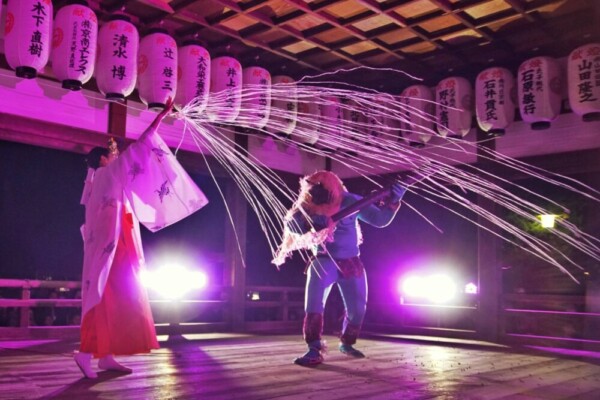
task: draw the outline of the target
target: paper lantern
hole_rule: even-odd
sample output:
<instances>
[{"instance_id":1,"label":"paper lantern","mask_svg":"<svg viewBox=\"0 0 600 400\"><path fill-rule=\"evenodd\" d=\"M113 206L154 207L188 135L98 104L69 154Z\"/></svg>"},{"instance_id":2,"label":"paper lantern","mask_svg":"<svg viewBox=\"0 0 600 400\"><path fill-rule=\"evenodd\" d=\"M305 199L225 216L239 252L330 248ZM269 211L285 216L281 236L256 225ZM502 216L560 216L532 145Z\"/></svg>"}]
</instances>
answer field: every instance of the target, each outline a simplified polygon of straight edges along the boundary
<instances>
[{"instance_id":1,"label":"paper lantern","mask_svg":"<svg viewBox=\"0 0 600 400\"><path fill-rule=\"evenodd\" d=\"M204 111L208 102L210 78L210 55L207 50L195 41L187 41L178 50L178 77L177 90L175 98L175 103L179 105L187 105L192 99L197 113Z\"/></svg>"},{"instance_id":2,"label":"paper lantern","mask_svg":"<svg viewBox=\"0 0 600 400\"><path fill-rule=\"evenodd\" d=\"M472 121L472 105L473 97L471 84L467 79L460 77L450 77L439 82L436 88L436 99L437 105L436 109L437 123L437 129L440 135L444 137L448 136L458 138L463 137L470 132Z\"/></svg>"},{"instance_id":3,"label":"paper lantern","mask_svg":"<svg viewBox=\"0 0 600 400\"><path fill-rule=\"evenodd\" d=\"M224 56L213 59L211 63L210 100L206 108L206 112L210 120L217 123L228 122L234 122L239 113L241 105L242 81L242 71L241 64L235 59L228 56Z\"/></svg>"},{"instance_id":4,"label":"paper lantern","mask_svg":"<svg viewBox=\"0 0 600 400\"><path fill-rule=\"evenodd\" d=\"M307 145L314 145L318 142L320 133L319 129L321 118L321 113L318 101L312 98L298 98L298 119L296 127L292 134L292 139L300 143Z\"/></svg>"},{"instance_id":5,"label":"paper lantern","mask_svg":"<svg viewBox=\"0 0 600 400\"><path fill-rule=\"evenodd\" d=\"M562 82L560 74L560 67L555 59L548 57L536 57L523 62L518 69L518 96L520 113L523 121L531 124L531 128L535 130L550 128L550 122L557 118L560 112L561 106L561 96Z\"/></svg>"},{"instance_id":6,"label":"paper lantern","mask_svg":"<svg viewBox=\"0 0 600 400\"><path fill-rule=\"evenodd\" d=\"M271 75L267 70L261 67L254 66L244 68L242 74L242 98L240 111L237 120L243 126L254 129L263 129L269 120L271 105Z\"/></svg>"},{"instance_id":7,"label":"paper lantern","mask_svg":"<svg viewBox=\"0 0 600 400\"><path fill-rule=\"evenodd\" d=\"M137 79L137 62L139 43L139 35L137 29L130 21L129 17L119 14L111 16L105 24L99 29L97 60L95 71L96 82L100 91L108 100L123 100L134 91Z\"/></svg>"},{"instance_id":8,"label":"paper lantern","mask_svg":"<svg viewBox=\"0 0 600 400\"><path fill-rule=\"evenodd\" d=\"M378 101L378 97L374 97L371 104L366 108L364 109L365 121L364 140L365 144L371 145L375 145L379 138L382 134L384 130L384 125L385 123L381 108Z\"/></svg>"},{"instance_id":9,"label":"paper lantern","mask_svg":"<svg viewBox=\"0 0 600 400\"><path fill-rule=\"evenodd\" d=\"M164 108L166 102L169 97L174 98L177 90L177 48L175 40L167 34L167 31L161 28L155 28L150 30L148 34L140 42L138 62L138 80L137 85L140 98L147 105L149 109L159 110Z\"/></svg>"},{"instance_id":10,"label":"paper lantern","mask_svg":"<svg viewBox=\"0 0 600 400\"><path fill-rule=\"evenodd\" d=\"M37 73L43 69L48 61L50 52L53 9L51 0L8 0L6 7L4 46L5 57L10 67L15 70L18 77L30 79L36 77Z\"/></svg>"},{"instance_id":11,"label":"paper lantern","mask_svg":"<svg viewBox=\"0 0 600 400\"><path fill-rule=\"evenodd\" d=\"M97 45L98 25L95 13L87 6L87 2L81 1L61 8L57 13L54 23L51 59L53 71L57 79L62 80L62 87L71 90L80 90L83 83L87 82L92 76L94 69Z\"/></svg>"},{"instance_id":12,"label":"paper lantern","mask_svg":"<svg viewBox=\"0 0 600 400\"><path fill-rule=\"evenodd\" d=\"M376 97L376 101L380 107L380 112L383 112L382 125L380 129L381 136L386 140L391 140L396 141L400 136L400 132L401 126L400 122L401 112L400 105L397 99L390 94L381 94Z\"/></svg>"},{"instance_id":13,"label":"paper lantern","mask_svg":"<svg viewBox=\"0 0 600 400\"><path fill-rule=\"evenodd\" d=\"M434 114L434 97L433 92L429 87L422 85L414 85L405 89L401 95L400 102L403 104L401 129L403 138L412 146L417 147L423 147L431 138L434 132L434 121L436 117Z\"/></svg>"},{"instance_id":14,"label":"paper lantern","mask_svg":"<svg viewBox=\"0 0 600 400\"><path fill-rule=\"evenodd\" d=\"M350 136L350 139L357 142L360 142L360 138L365 136L368 132L367 125L367 119L363 108L354 100L345 97L342 101L343 106L342 111L346 130L354 135Z\"/></svg>"},{"instance_id":15,"label":"paper lantern","mask_svg":"<svg viewBox=\"0 0 600 400\"><path fill-rule=\"evenodd\" d=\"M297 87L293 79L288 76L280 75L272 78L271 95L272 93L271 111L267 125L267 130L271 133L275 134L290 135L296 127L297 121L298 106L297 95Z\"/></svg>"},{"instance_id":16,"label":"paper lantern","mask_svg":"<svg viewBox=\"0 0 600 400\"><path fill-rule=\"evenodd\" d=\"M516 106L513 100L516 96L515 80L510 71L504 68L489 68L479 73L476 79L475 90L476 113L478 124L482 130L493 136L503 135L508 125L514 121L515 111Z\"/></svg>"},{"instance_id":17,"label":"paper lantern","mask_svg":"<svg viewBox=\"0 0 600 400\"><path fill-rule=\"evenodd\" d=\"M600 43L594 43L579 47L570 54L568 60L568 96L571 109L578 115L582 116L583 121L587 122L600 120Z\"/></svg>"},{"instance_id":18,"label":"paper lantern","mask_svg":"<svg viewBox=\"0 0 600 400\"><path fill-rule=\"evenodd\" d=\"M344 142L344 119L340 99L336 96L324 96L319 101L319 110L321 115L320 119L322 126L319 133L319 140L318 144L325 148L332 149L345 149Z\"/></svg>"}]
</instances>

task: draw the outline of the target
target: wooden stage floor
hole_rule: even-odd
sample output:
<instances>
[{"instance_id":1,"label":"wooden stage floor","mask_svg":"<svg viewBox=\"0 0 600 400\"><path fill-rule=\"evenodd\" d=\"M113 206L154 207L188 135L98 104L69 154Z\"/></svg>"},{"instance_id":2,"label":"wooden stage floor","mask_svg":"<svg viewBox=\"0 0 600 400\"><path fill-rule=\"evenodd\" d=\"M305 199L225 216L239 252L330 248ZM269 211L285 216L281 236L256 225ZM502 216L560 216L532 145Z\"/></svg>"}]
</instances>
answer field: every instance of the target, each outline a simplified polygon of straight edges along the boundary
<instances>
[{"instance_id":1,"label":"wooden stage floor","mask_svg":"<svg viewBox=\"0 0 600 400\"><path fill-rule=\"evenodd\" d=\"M134 372L128 375L103 371L96 380L83 379L70 354L77 344L63 341L0 341L0 399L28 399L51 398L77 400L86 399L319 399L519 399L600 399L600 354L585 352L565 354L555 351L511 349L495 345L478 343L428 341L396 336L361 339L358 347L366 353L366 359L350 359L337 351L335 337L326 337L331 347L324 364L310 368L293 365L292 359L304 352L304 345L298 336L261 336L214 334L182 337L161 342L162 348L151 354L119 358L123 363L133 368Z\"/></svg>"}]
</instances>

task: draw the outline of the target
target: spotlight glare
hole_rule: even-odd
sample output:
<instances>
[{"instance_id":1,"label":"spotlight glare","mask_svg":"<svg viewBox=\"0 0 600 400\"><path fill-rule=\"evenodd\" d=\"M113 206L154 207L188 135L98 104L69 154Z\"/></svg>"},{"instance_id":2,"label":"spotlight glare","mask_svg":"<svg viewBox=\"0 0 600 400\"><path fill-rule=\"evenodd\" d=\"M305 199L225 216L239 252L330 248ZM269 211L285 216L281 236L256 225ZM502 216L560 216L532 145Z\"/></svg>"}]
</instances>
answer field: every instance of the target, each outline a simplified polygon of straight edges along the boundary
<instances>
[{"instance_id":1,"label":"spotlight glare","mask_svg":"<svg viewBox=\"0 0 600 400\"><path fill-rule=\"evenodd\" d=\"M429 278L430 282L428 286L428 298L431 302L439 304L447 302L454 298L456 291L456 287L454 283L448 276L442 275L435 275Z\"/></svg>"},{"instance_id":2,"label":"spotlight glare","mask_svg":"<svg viewBox=\"0 0 600 400\"><path fill-rule=\"evenodd\" d=\"M476 284L472 282L469 282L465 287L465 293L470 294L477 294L478 292L478 288Z\"/></svg>"},{"instance_id":3,"label":"spotlight glare","mask_svg":"<svg viewBox=\"0 0 600 400\"><path fill-rule=\"evenodd\" d=\"M423 279L419 277L415 276L411 276L404 280L401 286L401 291L409 297L419 297L423 294L424 288Z\"/></svg>"},{"instance_id":4,"label":"spotlight glare","mask_svg":"<svg viewBox=\"0 0 600 400\"><path fill-rule=\"evenodd\" d=\"M403 300L418 299L438 304L447 302L453 299L456 293L456 285L449 276L439 274L424 277L418 276L410 276L404 279L400 285Z\"/></svg>"},{"instance_id":5,"label":"spotlight glare","mask_svg":"<svg viewBox=\"0 0 600 400\"><path fill-rule=\"evenodd\" d=\"M145 287L150 288L159 293L164 297L168 299L178 299L182 297L188 292L193 289L201 289L205 287L207 283L207 277L202 271L192 271L187 269L180 265L166 265L156 270L142 270L140 277L141 282Z\"/></svg>"},{"instance_id":6,"label":"spotlight glare","mask_svg":"<svg viewBox=\"0 0 600 400\"><path fill-rule=\"evenodd\" d=\"M539 215L541 225L543 228L547 228L549 229L554 228L555 224L556 215L550 214Z\"/></svg>"}]
</instances>

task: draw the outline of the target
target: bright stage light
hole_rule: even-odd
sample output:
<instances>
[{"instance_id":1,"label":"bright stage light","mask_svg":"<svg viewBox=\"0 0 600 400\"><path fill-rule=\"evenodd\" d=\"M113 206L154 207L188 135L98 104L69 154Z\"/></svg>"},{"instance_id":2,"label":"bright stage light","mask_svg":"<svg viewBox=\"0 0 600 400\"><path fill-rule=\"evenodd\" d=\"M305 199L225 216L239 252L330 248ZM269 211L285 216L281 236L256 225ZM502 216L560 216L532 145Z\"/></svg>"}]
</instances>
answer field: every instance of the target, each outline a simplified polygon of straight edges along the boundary
<instances>
[{"instance_id":1,"label":"bright stage light","mask_svg":"<svg viewBox=\"0 0 600 400\"><path fill-rule=\"evenodd\" d=\"M167 265L155 270L143 270L141 276L142 283L145 287L150 288L168 299L176 299L180 298L193 289L201 289L205 287L207 283L207 276L202 272L189 270L180 265Z\"/></svg>"},{"instance_id":2,"label":"bright stage light","mask_svg":"<svg viewBox=\"0 0 600 400\"><path fill-rule=\"evenodd\" d=\"M469 283L465 285L465 293L468 294L477 294L478 292L478 288L476 284L472 282Z\"/></svg>"},{"instance_id":3,"label":"bright stage light","mask_svg":"<svg viewBox=\"0 0 600 400\"><path fill-rule=\"evenodd\" d=\"M407 277L402 281L400 286L402 294L408 299L425 300L432 303L439 304L448 302L453 299L456 293L456 285L449 276L441 274L434 274L436 275L422 276L411 275Z\"/></svg>"},{"instance_id":4,"label":"bright stage light","mask_svg":"<svg viewBox=\"0 0 600 400\"><path fill-rule=\"evenodd\" d=\"M539 216L541 225L543 228L547 228L549 229L554 228L555 224L555 221L557 216L552 214L545 214Z\"/></svg>"}]
</instances>

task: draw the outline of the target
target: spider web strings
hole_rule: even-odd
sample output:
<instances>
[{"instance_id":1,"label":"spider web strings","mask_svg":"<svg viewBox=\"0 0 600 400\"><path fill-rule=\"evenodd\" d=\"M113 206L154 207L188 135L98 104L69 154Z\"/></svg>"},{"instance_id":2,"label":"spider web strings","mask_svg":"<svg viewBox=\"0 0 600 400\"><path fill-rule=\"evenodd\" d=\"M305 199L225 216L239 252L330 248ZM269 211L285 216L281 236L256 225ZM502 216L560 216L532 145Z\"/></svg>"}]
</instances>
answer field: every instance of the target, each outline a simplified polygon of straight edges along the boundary
<instances>
[{"instance_id":1,"label":"spider web strings","mask_svg":"<svg viewBox=\"0 0 600 400\"><path fill-rule=\"evenodd\" d=\"M501 154L469 140L441 137L431 128L437 117L411 105L407 99L350 84L331 81L315 83L302 80L298 82L273 84L268 92L263 85L244 85L239 95L242 106L236 119L216 120L196 111L192 101L182 111L187 127L198 143L207 148L231 175L255 212L274 256L283 237L286 209L280 197L291 203L296 196L275 173L231 139L233 133L252 136L270 137L290 147L306 153L330 159L376 185L373 175L392 174L398 171L419 169L427 173L428 177L409 191L468 220L508 242L517 243L530 253L558 268L575 280L565 265L582 267L576 262L553 246L477 205L467 197L467 193L474 193L527 220L537 220L537 215L549 212L535 202L547 203L567 209L555 201L528 188L495 175L488 170L464 163L464 155L475 152L489 163L498 164L527 176L581 195L598 203L598 191L573 179L548 172ZM599 239L581 231L573 224L561 219L561 228L550 232L569 246L574 247L595 260L600 260ZM413 135L435 135L439 144L422 151L408 145L398 132ZM265 116L257 101L261 96L270 103L294 102L295 108L271 107L267 125L256 122ZM211 93L211 103L214 110L229 107L231 92ZM467 216L470 212L492 225L492 229ZM535 198L530 201L516 195L517 188ZM458 205L469 212L460 213L450 208L446 203ZM460 191L450 190L452 186L459 187ZM297 123L290 129L293 120Z\"/></svg>"}]
</instances>

